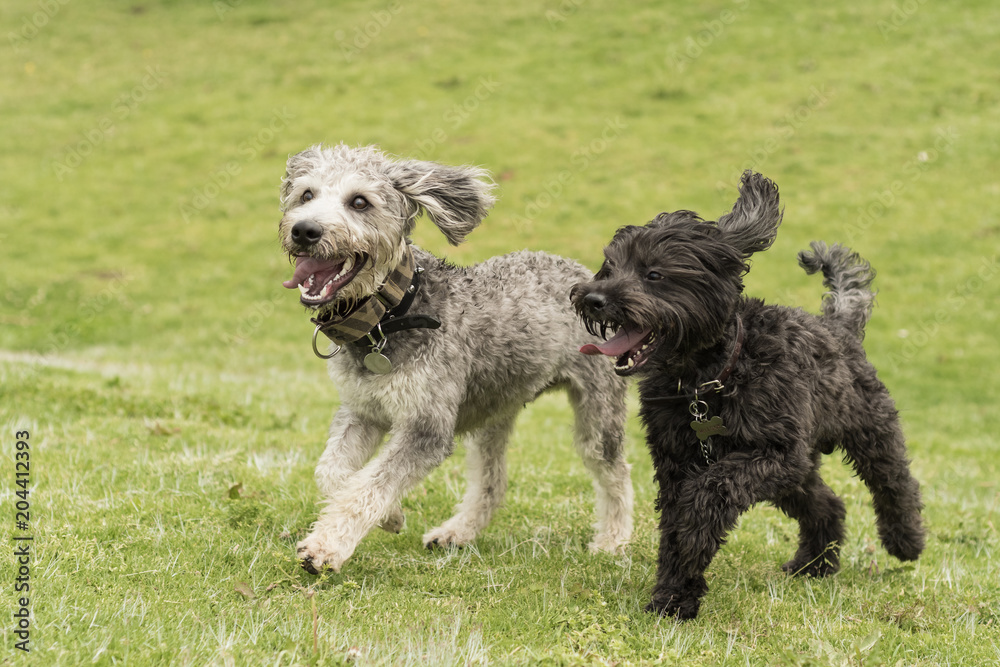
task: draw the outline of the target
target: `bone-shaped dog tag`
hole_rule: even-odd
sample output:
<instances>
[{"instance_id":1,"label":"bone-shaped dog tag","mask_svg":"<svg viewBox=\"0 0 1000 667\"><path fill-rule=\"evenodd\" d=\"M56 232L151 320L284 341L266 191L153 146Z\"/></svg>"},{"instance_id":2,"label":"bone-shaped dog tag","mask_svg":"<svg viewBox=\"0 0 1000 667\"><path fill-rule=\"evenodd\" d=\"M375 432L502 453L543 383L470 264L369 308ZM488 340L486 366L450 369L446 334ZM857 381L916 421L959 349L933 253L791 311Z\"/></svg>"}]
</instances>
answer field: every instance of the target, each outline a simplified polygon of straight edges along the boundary
<instances>
[{"instance_id":1,"label":"bone-shaped dog tag","mask_svg":"<svg viewBox=\"0 0 1000 667\"><path fill-rule=\"evenodd\" d=\"M729 434L727 427L723 423L721 417L715 416L708 420L696 420L691 422L690 425L695 432L699 440L704 442L709 438L713 436L720 435L724 436Z\"/></svg>"}]
</instances>

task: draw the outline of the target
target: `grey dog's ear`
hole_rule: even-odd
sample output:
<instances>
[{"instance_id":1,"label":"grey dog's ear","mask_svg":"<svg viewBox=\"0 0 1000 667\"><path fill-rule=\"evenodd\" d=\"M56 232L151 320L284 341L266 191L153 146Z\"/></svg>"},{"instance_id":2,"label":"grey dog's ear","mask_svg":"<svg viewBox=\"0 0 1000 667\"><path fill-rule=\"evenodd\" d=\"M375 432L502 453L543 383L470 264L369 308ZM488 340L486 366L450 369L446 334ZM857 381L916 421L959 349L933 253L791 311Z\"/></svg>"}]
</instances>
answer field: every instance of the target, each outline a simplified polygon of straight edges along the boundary
<instances>
[{"instance_id":1,"label":"grey dog's ear","mask_svg":"<svg viewBox=\"0 0 1000 667\"><path fill-rule=\"evenodd\" d=\"M747 257L756 252L766 250L774 243L783 214L779 204L778 186L760 174L748 170L743 173L740 185L740 195L730 212L720 217L716 226L724 232L727 242L737 248Z\"/></svg>"},{"instance_id":2,"label":"grey dog's ear","mask_svg":"<svg viewBox=\"0 0 1000 667\"><path fill-rule=\"evenodd\" d=\"M306 172L314 166L321 157L321 146L314 146L289 157L286 164L286 172L282 179L280 189L280 203L282 211L287 210L288 198L291 193L293 180Z\"/></svg>"},{"instance_id":3,"label":"grey dog's ear","mask_svg":"<svg viewBox=\"0 0 1000 667\"><path fill-rule=\"evenodd\" d=\"M419 160L406 160L388 164L386 172L395 188L405 196L411 206L411 222L422 209L434 224L438 226L452 245L459 245L470 232L478 226L496 200L492 193L494 186L486 170L470 166L454 167Z\"/></svg>"}]
</instances>

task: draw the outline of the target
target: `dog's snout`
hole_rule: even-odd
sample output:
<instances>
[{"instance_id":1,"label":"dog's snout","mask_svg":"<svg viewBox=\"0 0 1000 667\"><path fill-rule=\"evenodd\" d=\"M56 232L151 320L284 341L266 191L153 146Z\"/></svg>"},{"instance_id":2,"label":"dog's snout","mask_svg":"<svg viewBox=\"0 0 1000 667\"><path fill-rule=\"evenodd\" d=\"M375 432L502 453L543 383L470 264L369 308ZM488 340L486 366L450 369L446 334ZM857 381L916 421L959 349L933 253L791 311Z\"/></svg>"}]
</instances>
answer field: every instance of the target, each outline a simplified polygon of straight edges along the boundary
<instances>
[{"instance_id":1,"label":"dog's snout","mask_svg":"<svg viewBox=\"0 0 1000 667\"><path fill-rule=\"evenodd\" d=\"M607 297L603 294L596 292L590 292L583 297L583 303L585 306L593 311L598 311L603 309L607 304Z\"/></svg>"},{"instance_id":2,"label":"dog's snout","mask_svg":"<svg viewBox=\"0 0 1000 667\"><path fill-rule=\"evenodd\" d=\"M291 238L293 242L301 246L310 246L316 244L322 236L323 230L319 224L311 220L304 220L296 223L291 229Z\"/></svg>"}]
</instances>

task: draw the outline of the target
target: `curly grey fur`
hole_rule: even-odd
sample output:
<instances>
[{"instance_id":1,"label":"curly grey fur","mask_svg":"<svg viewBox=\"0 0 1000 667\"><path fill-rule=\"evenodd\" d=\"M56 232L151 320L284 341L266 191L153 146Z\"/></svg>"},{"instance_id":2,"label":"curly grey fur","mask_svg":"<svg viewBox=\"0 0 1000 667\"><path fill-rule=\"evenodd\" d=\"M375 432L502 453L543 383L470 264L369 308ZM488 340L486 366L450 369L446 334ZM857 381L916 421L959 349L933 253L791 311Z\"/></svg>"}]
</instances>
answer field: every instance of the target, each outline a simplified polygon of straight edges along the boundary
<instances>
[{"instance_id":1,"label":"curly grey fur","mask_svg":"<svg viewBox=\"0 0 1000 667\"><path fill-rule=\"evenodd\" d=\"M452 245L458 245L480 223L494 203L490 185L480 180L490 178L486 170L470 167L455 168L424 161L406 160L388 165L386 172L396 189L406 196L438 226ZM411 217L416 216L419 210L412 210Z\"/></svg>"},{"instance_id":2,"label":"curly grey fur","mask_svg":"<svg viewBox=\"0 0 1000 667\"><path fill-rule=\"evenodd\" d=\"M566 300L572 285L590 276L588 270L571 260L542 253L517 252L467 267L454 266L415 246L410 246L423 274L409 314L434 316L442 323L438 330L417 329L391 334L383 351L394 367L387 375L372 375L361 362L366 351L349 345L329 362L329 373L340 390L341 406L335 415L316 475L325 505L310 534L298 546L298 555L307 571L339 570L368 531L377 524L391 531L403 527L400 498L452 452L456 435L465 435L469 484L454 517L423 535L425 545L463 545L475 539L502 501L506 487L505 449L517 415L524 405L549 389L566 389L576 416L575 444L593 478L597 497L596 533L591 548L619 551L631 536L632 489L623 449L626 385L607 371L606 361L578 354L578 344L592 341ZM371 259L360 274L338 292L338 300L322 308L336 308L340 299L361 299L373 293L407 247L416 214L423 209L453 244L460 242L480 221L494 201L485 171L420 161L391 159L373 147L351 148L341 145L334 148L313 147L290 158L281 190L283 216L278 232L289 256L308 254L326 260L363 253ZM294 242L291 229L304 220L317 224L323 236L308 245ZM359 194L371 205L354 212L347 204Z\"/></svg>"},{"instance_id":3,"label":"curly grey fur","mask_svg":"<svg viewBox=\"0 0 1000 667\"><path fill-rule=\"evenodd\" d=\"M662 214L646 226L621 228L605 249L606 262L592 281L573 287L573 304L592 329L617 329L650 334L625 354L631 365L615 364L620 374L639 374L640 409L659 487L660 541L657 578L648 610L684 619L696 616L708 587L704 572L743 512L758 502L771 502L799 523L799 549L782 568L791 574L822 576L838 571L844 535L845 506L820 477L821 456L839 448L871 491L879 536L888 553L902 560L916 560L925 546L919 485L911 475L895 404L865 354L860 338L872 304L871 266L847 248L816 243L799 260L807 272L822 270L829 290L822 318L797 309L770 305L742 295L747 255L771 245L779 216L776 187L761 176L744 177L740 197L730 214L714 225L689 211ZM731 372L719 394L702 389L708 414L719 417L729 432L711 438L709 460L692 430L689 408L696 389L715 379L731 363ZM740 354L731 362L740 321L744 332Z\"/></svg>"},{"instance_id":4,"label":"curly grey fur","mask_svg":"<svg viewBox=\"0 0 1000 667\"><path fill-rule=\"evenodd\" d=\"M823 314L832 321L839 320L853 334L860 339L864 339L864 328L870 318L876 293L869 288L876 275L869 262L847 247L837 244L830 246L821 241L812 241L810 245L811 251L799 251L798 262L809 275L821 271L823 275L823 284L830 290L823 296Z\"/></svg>"}]
</instances>

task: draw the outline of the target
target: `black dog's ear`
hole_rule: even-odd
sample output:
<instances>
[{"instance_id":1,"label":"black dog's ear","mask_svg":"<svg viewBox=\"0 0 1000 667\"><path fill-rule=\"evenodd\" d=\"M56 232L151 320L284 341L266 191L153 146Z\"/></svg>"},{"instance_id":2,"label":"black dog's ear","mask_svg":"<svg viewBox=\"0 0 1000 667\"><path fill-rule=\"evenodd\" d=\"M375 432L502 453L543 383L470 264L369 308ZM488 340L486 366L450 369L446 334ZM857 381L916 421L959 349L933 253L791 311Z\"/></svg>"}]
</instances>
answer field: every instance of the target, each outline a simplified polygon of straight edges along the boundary
<instances>
[{"instance_id":1,"label":"black dog's ear","mask_svg":"<svg viewBox=\"0 0 1000 667\"><path fill-rule=\"evenodd\" d=\"M666 227L683 223L700 222L705 222L697 213L689 210L680 210L672 212L664 212L659 214L645 226L652 228Z\"/></svg>"},{"instance_id":2,"label":"black dog's ear","mask_svg":"<svg viewBox=\"0 0 1000 667\"><path fill-rule=\"evenodd\" d=\"M434 224L438 226L452 245L459 245L470 232L478 226L495 202L493 191L494 185L486 170L471 166L454 167L418 160L404 160L387 165L386 173L395 188L405 196L411 205L411 222L422 209Z\"/></svg>"},{"instance_id":3,"label":"black dog's ear","mask_svg":"<svg viewBox=\"0 0 1000 667\"><path fill-rule=\"evenodd\" d=\"M732 211L720 217L716 225L724 234L727 242L737 248L747 257L756 252L765 250L773 244L783 215L779 205L779 197L777 185L760 174L748 170L743 173L740 185L740 195L733 207Z\"/></svg>"},{"instance_id":4,"label":"black dog's ear","mask_svg":"<svg viewBox=\"0 0 1000 667\"><path fill-rule=\"evenodd\" d=\"M321 146L314 146L289 157L286 163L286 172L282 179L280 190L280 204L283 211L287 209L289 195L291 194L292 184L295 178L309 170L321 156Z\"/></svg>"}]
</instances>

